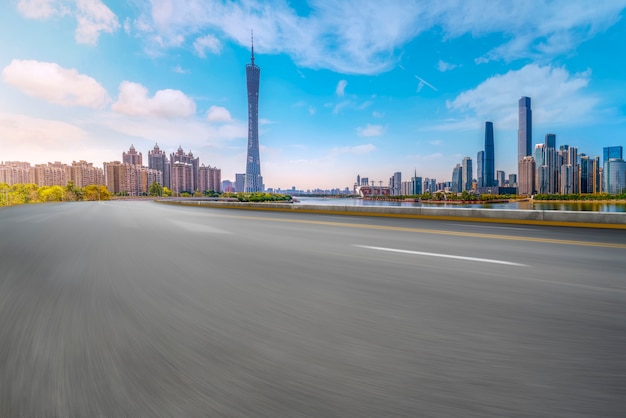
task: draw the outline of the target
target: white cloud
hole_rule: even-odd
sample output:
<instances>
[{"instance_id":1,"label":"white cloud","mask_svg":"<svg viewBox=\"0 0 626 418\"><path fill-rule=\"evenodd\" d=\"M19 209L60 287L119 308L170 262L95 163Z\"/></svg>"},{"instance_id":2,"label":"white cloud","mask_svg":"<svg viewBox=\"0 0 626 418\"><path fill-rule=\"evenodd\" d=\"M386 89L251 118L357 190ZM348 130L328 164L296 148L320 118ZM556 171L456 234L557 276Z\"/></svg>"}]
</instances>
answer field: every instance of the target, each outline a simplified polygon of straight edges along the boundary
<instances>
[{"instance_id":1,"label":"white cloud","mask_svg":"<svg viewBox=\"0 0 626 418\"><path fill-rule=\"evenodd\" d=\"M150 25L164 40L163 45L172 45L167 39L180 35L196 35L207 31L216 31L246 47L250 45L250 28L255 28L255 50L260 53L282 53L290 55L299 67L322 68L345 74L376 74L393 68L399 60L398 51L408 42L428 30L438 27L444 40L469 34L475 38L492 34L500 34L504 40L502 45L481 55L483 60L498 59L511 59L569 53L581 43L618 22L626 0L595 2L591 8L588 3L568 0L512 2L508 0L492 0L486 8L483 2L455 0L436 2L408 2L404 0L388 0L382 8L380 2L372 0L314 1L309 3L310 11L301 17L287 2L281 0L267 1L259 5L249 2L207 2L203 0L189 0L175 7L173 0L152 0L144 13L144 18L152 21Z\"/></svg>"},{"instance_id":2,"label":"white cloud","mask_svg":"<svg viewBox=\"0 0 626 418\"><path fill-rule=\"evenodd\" d=\"M522 2L494 1L486 8L481 2L461 2L455 5L456 10L445 10L441 17L445 33L450 37L457 37L469 33L475 36L481 36L493 33L503 33L508 41L490 51L480 58L478 62L503 59L508 61L519 58L529 58L549 57L563 53L568 54L580 44L615 24L620 18L620 13L626 5L624 0L591 3L562 0L547 2L535 0Z\"/></svg>"},{"instance_id":3,"label":"white cloud","mask_svg":"<svg viewBox=\"0 0 626 418\"><path fill-rule=\"evenodd\" d=\"M357 134L362 137L370 137L379 136L383 134L384 132L384 127L381 125L374 125L368 124L364 127L358 127L357 130Z\"/></svg>"},{"instance_id":4,"label":"white cloud","mask_svg":"<svg viewBox=\"0 0 626 418\"><path fill-rule=\"evenodd\" d=\"M379 119L384 117L384 113L378 111L374 111L373 110L372 115L374 118L378 118Z\"/></svg>"},{"instance_id":5,"label":"white cloud","mask_svg":"<svg viewBox=\"0 0 626 418\"><path fill-rule=\"evenodd\" d=\"M120 84L118 101L112 105L112 110L121 113L132 116L149 116L171 118L184 117L188 117L194 114L196 110L196 106L193 100L188 97L182 92L178 90L167 89L157 91L153 97L149 97L148 89L140 84L127 81L125 81Z\"/></svg>"},{"instance_id":6,"label":"white cloud","mask_svg":"<svg viewBox=\"0 0 626 418\"><path fill-rule=\"evenodd\" d=\"M309 106L308 111L310 115L314 115L316 112L316 108L312 106Z\"/></svg>"},{"instance_id":7,"label":"white cloud","mask_svg":"<svg viewBox=\"0 0 626 418\"><path fill-rule=\"evenodd\" d=\"M563 123L574 124L586 121L593 116L593 111L598 102L596 98L585 94L584 89L589 84L590 72L570 74L565 68L530 64L518 70L513 70L501 75L491 77L473 89L461 93L453 100L446 103L448 109L473 114L480 120L492 120L497 127L507 129L516 129L518 115L517 103L521 96L532 97L533 124L547 124L554 125Z\"/></svg>"},{"instance_id":8,"label":"white cloud","mask_svg":"<svg viewBox=\"0 0 626 418\"><path fill-rule=\"evenodd\" d=\"M180 74L185 74L189 73L189 71L184 69L179 65L176 65L173 70L175 73Z\"/></svg>"},{"instance_id":9,"label":"white cloud","mask_svg":"<svg viewBox=\"0 0 626 418\"><path fill-rule=\"evenodd\" d=\"M76 41L83 44L96 45L101 32L112 33L120 27L117 17L110 9L99 0L77 0L76 5L77 7L76 16L78 24L75 34Z\"/></svg>"},{"instance_id":10,"label":"white cloud","mask_svg":"<svg viewBox=\"0 0 626 418\"><path fill-rule=\"evenodd\" d=\"M86 137L87 133L82 129L74 125L64 122L45 119L35 118L23 115L0 112L0 142L2 150L12 151L23 144L26 150L35 148L47 151L55 150L61 148L65 148L69 145L74 145L78 142Z\"/></svg>"},{"instance_id":11,"label":"white cloud","mask_svg":"<svg viewBox=\"0 0 626 418\"><path fill-rule=\"evenodd\" d=\"M437 69L441 72L444 72L452 70L458 67L458 65L448 63L442 60L439 60L437 65Z\"/></svg>"},{"instance_id":12,"label":"white cloud","mask_svg":"<svg viewBox=\"0 0 626 418\"><path fill-rule=\"evenodd\" d=\"M72 1L62 0L19 0L17 7L18 11L25 17L35 19L45 19L56 16L71 15L77 19L77 27L75 33L75 39L77 43L92 45L96 45L101 32L112 33L120 27L117 17L101 0L76 0Z\"/></svg>"},{"instance_id":13,"label":"white cloud","mask_svg":"<svg viewBox=\"0 0 626 418\"><path fill-rule=\"evenodd\" d=\"M226 108L218 106L211 106L207 113L207 120L211 122L228 122L232 121L231 114Z\"/></svg>"},{"instance_id":14,"label":"white cloud","mask_svg":"<svg viewBox=\"0 0 626 418\"><path fill-rule=\"evenodd\" d=\"M17 4L17 10L25 17L33 19L45 19L62 13L61 2L58 0L19 0Z\"/></svg>"},{"instance_id":15,"label":"white cloud","mask_svg":"<svg viewBox=\"0 0 626 418\"><path fill-rule=\"evenodd\" d=\"M344 101L339 103L338 103L333 106L333 110L332 113L334 114L338 114L346 107L351 105L353 103L350 101Z\"/></svg>"},{"instance_id":16,"label":"white cloud","mask_svg":"<svg viewBox=\"0 0 626 418\"><path fill-rule=\"evenodd\" d=\"M52 103L68 106L82 106L96 109L105 107L111 100L105 89L94 79L79 73L74 69L64 69L55 63L43 62L31 60L14 60L1 72L4 82L13 86L31 96L40 98Z\"/></svg>"},{"instance_id":17,"label":"white cloud","mask_svg":"<svg viewBox=\"0 0 626 418\"><path fill-rule=\"evenodd\" d=\"M337 96L342 97L343 97L345 93L345 89L348 83L346 80L340 80L337 85L336 88L336 92Z\"/></svg>"},{"instance_id":18,"label":"white cloud","mask_svg":"<svg viewBox=\"0 0 626 418\"><path fill-rule=\"evenodd\" d=\"M222 46L220 41L214 36L209 34L205 36L197 38L194 42L193 45L197 55L202 58L206 57L207 51L214 54L219 54L221 50Z\"/></svg>"}]
</instances>

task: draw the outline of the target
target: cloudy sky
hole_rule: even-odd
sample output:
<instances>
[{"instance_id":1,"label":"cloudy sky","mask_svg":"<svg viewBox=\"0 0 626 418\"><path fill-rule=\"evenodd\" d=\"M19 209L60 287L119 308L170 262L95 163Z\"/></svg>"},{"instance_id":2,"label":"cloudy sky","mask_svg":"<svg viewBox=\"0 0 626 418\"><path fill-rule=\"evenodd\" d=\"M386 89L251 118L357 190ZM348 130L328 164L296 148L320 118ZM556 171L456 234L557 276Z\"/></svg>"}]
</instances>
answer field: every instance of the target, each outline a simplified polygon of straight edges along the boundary
<instances>
[{"instance_id":1,"label":"cloudy sky","mask_svg":"<svg viewBox=\"0 0 626 418\"><path fill-rule=\"evenodd\" d=\"M156 143L169 153L181 146L200 158L201 163L222 168L222 179L234 179L235 173L245 172L247 133L245 65L250 59L250 30L254 30L255 63L261 67L260 108L261 167L266 187L328 188L352 186L358 174L386 183L395 171L449 182L453 166L467 156L475 159L484 142L484 121L494 122L497 171L516 172L517 102L522 95L532 97L534 144L540 143L548 132L557 134L557 145L568 144L591 156L601 155L603 146L626 145L626 0L509 1L311 0L222 1L216 0L4 0L0 2L0 161L65 162L84 159L98 165L118 159L132 144L146 156Z\"/></svg>"}]
</instances>

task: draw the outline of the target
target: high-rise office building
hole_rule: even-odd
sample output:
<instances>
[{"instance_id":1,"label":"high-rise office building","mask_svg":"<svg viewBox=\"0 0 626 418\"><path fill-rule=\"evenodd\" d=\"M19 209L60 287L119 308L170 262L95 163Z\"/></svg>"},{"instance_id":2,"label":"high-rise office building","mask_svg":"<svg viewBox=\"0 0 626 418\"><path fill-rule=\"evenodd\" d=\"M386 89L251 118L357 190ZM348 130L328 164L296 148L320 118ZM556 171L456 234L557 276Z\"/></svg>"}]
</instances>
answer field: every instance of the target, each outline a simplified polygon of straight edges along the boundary
<instances>
[{"instance_id":1,"label":"high-rise office building","mask_svg":"<svg viewBox=\"0 0 626 418\"><path fill-rule=\"evenodd\" d=\"M485 167L485 160L484 162L485 155L485 151L479 151L477 154L476 164L477 172L477 187L485 187L484 171Z\"/></svg>"},{"instance_id":2,"label":"high-rise office building","mask_svg":"<svg viewBox=\"0 0 626 418\"><path fill-rule=\"evenodd\" d=\"M493 122L486 121L485 126L484 158L483 163L483 182L482 186L487 187L495 186L495 167L494 144ZM479 163L478 167L480 167Z\"/></svg>"},{"instance_id":3,"label":"high-rise office building","mask_svg":"<svg viewBox=\"0 0 626 418\"><path fill-rule=\"evenodd\" d=\"M597 165L596 164L596 159L593 159L588 156L584 154L580 154L579 173L579 187L580 193L588 194L597 193L596 180L599 173L596 172Z\"/></svg>"},{"instance_id":4,"label":"high-rise office building","mask_svg":"<svg viewBox=\"0 0 626 418\"><path fill-rule=\"evenodd\" d=\"M557 163L556 138L556 135L550 133L545 135L543 164L547 166L547 191L544 193L553 194L557 193L559 189L558 185L559 173L559 167Z\"/></svg>"},{"instance_id":5,"label":"high-rise office building","mask_svg":"<svg viewBox=\"0 0 626 418\"><path fill-rule=\"evenodd\" d=\"M532 151L532 120L531 99L528 97L523 97L519 99L518 118L518 161L522 161L526 156L530 156Z\"/></svg>"},{"instance_id":6,"label":"high-rise office building","mask_svg":"<svg viewBox=\"0 0 626 418\"><path fill-rule=\"evenodd\" d=\"M393 195L401 195L402 193L402 181L401 172L395 172L393 176L390 179L389 184L390 194Z\"/></svg>"},{"instance_id":7,"label":"high-rise office building","mask_svg":"<svg viewBox=\"0 0 626 418\"><path fill-rule=\"evenodd\" d=\"M451 182L450 187L450 191L453 193L457 193L461 192L462 188L462 173L461 166L460 164L456 164L456 165L453 169Z\"/></svg>"},{"instance_id":8,"label":"high-rise office building","mask_svg":"<svg viewBox=\"0 0 626 418\"><path fill-rule=\"evenodd\" d=\"M517 174L509 174L508 179L508 183L509 187L517 187L517 182L518 184L517 178ZM502 172L502 187L504 184L504 172ZM500 178L499 175L498 178Z\"/></svg>"},{"instance_id":9,"label":"high-rise office building","mask_svg":"<svg viewBox=\"0 0 626 418\"><path fill-rule=\"evenodd\" d=\"M247 158L245 182L245 192L258 192L263 191L263 182L261 174L258 131L258 106L260 78L260 68L254 62L254 48L252 39L251 58L251 63L246 65L247 94L248 96L248 141Z\"/></svg>"},{"instance_id":10,"label":"high-rise office building","mask_svg":"<svg viewBox=\"0 0 626 418\"><path fill-rule=\"evenodd\" d=\"M236 192L244 192L245 190L245 173L236 173L235 176L235 180L234 187Z\"/></svg>"},{"instance_id":11,"label":"high-rise office building","mask_svg":"<svg viewBox=\"0 0 626 418\"><path fill-rule=\"evenodd\" d=\"M163 180L163 187L171 188L170 180L171 166L166 153L159 148L158 144L155 144L153 150L149 151L148 156L148 168L156 170L161 171Z\"/></svg>"},{"instance_id":12,"label":"high-rise office building","mask_svg":"<svg viewBox=\"0 0 626 418\"><path fill-rule=\"evenodd\" d=\"M520 185L522 181L521 176L522 162L526 156L531 156L532 150L532 122L531 99L528 97L520 97L518 104L518 172L520 179Z\"/></svg>"},{"instance_id":13,"label":"high-rise office building","mask_svg":"<svg viewBox=\"0 0 626 418\"><path fill-rule=\"evenodd\" d=\"M545 144L535 144L535 150L534 155L536 171L535 176L535 192L542 194L548 193L549 181L549 169L547 165L545 165Z\"/></svg>"},{"instance_id":14,"label":"high-rise office building","mask_svg":"<svg viewBox=\"0 0 626 418\"><path fill-rule=\"evenodd\" d=\"M462 178L461 182L462 186L461 191L467 191L472 190L473 172L472 161L470 157L464 157L462 164L462 173L461 178Z\"/></svg>"},{"instance_id":15,"label":"high-rise office building","mask_svg":"<svg viewBox=\"0 0 626 418\"><path fill-rule=\"evenodd\" d=\"M605 192L610 193L610 184L611 178L615 184L616 178L615 176L611 174L611 169L621 166L619 163L607 164L611 159L622 160L623 158L623 150L622 146L612 146L608 147L603 147L603 156L602 191Z\"/></svg>"},{"instance_id":16,"label":"high-rise office building","mask_svg":"<svg viewBox=\"0 0 626 418\"><path fill-rule=\"evenodd\" d=\"M604 165L603 177L604 181L604 186L603 191L612 194L620 194L626 192L626 162L621 158L610 158Z\"/></svg>"},{"instance_id":17,"label":"high-rise office building","mask_svg":"<svg viewBox=\"0 0 626 418\"><path fill-rule=\"evenodd\" d=\"M623 159L623 147L621 146L611 146L609 147L604 147L603 150L603 165L611 159Z\"/></svg>"}]
</instances>

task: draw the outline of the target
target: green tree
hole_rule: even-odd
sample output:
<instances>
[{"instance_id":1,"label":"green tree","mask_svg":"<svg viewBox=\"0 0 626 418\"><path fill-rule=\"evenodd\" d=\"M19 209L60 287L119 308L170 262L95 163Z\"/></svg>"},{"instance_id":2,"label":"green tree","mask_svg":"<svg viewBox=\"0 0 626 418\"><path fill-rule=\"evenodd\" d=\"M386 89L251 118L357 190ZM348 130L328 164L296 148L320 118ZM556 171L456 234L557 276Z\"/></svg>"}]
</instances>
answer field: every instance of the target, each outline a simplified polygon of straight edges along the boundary
<instances>
[{"instance_id":1,"label":"green tree","mask_svg":"<svg viewBox=\"0 0 626 418\"><path fill-rule=\"evenodd\" d=\"M65 198L69 201L78 201L83 199L83 193L82 189L79 188L74 185L73 181L68 181L66 188Z\"/></svg>"},{"instance_id":2,"label":"green tree","mask_svg":"<svg viewBox=\"0 0 626 418\"><path fill-rule=\"evenodd\" d=\"M35 203L39 201L38 188L37 184L28 183L26 184L15 184L12 186L8 195L9 197L9 204L18 204Z\"/></svg>"},{"instance_id":3,"label":"green tree","mask_svg":"<svg viewBox=\"0 0 626 418\"><path fill-rule=\"evenodd\" d=\"M157 182L154 182L149 186L148 191L148 195L151 196L163 196L164 194L164 188L161 184Z\"/></svg>"},{"instance_id":4,"label":"green tree","mask_svg":"<svg viewBox=\"0 0 626 418\"><path fill-rule=\"evenodd\" d=\"M102 185L90 184L92 185L85 186L82 190L82 195L83 200L91 201L106 200L110 200L111 195L106 186Z\"/></svg>"},{"instance_id":5,"label":"green tree","mask_svg":"<svg viewBox=\"0 0 626 418\"><path fill-rule=\"evenodd\" d=\"M8 206L9 202L9 192L10 188L8 184L6 183L0 183L0 206Z\"/></svg>"},{"instance_id":6,"label":"green tree","mask_svg":"<svg viewBox=\"0 0 626 418\"><path fill-rule=\"evenodd\" d=\"M65 195L65 190L60 186L56 185L54 186L43 186L38 189L38 195L39 201L44 202L62 202Z\"/></svg>"}]
</instances>

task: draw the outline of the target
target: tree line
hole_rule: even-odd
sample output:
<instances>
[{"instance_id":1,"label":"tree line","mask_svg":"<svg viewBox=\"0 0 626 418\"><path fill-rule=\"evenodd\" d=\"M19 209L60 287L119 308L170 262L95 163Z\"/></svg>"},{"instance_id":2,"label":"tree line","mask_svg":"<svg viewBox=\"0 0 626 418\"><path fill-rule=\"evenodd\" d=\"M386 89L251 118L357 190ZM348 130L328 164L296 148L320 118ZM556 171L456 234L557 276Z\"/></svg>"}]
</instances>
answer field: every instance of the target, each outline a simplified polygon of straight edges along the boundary
<instances>
[{"instance_id":1,"label":"tree line","mask_svg":"<svg viewBox=\"0 0 626 418\"><path fill-rule=\"evenodd\" d=\"M64 187L58 185L52 186L41 186L31 183L26 183L14 184L10 186L6 183L0 183L0 206L18 205L22 204L51 202L74 201L87 201L110 200L111 194L106 186L93 184L80 188L75 186L72 181Z\"/></svg>"},{"instance_id":2,"label":"tree line","mask_svg":"<svg viewBox=\"0 0 626 418\"><path fill-rule=\"evenodd\" d=\"M8 206L34 203L55 202L86 201L111 200L112 196L125 196L129 193L120 193L112 194L106 186L93 184L80 188L75 186L71 181L64 187L58 185L52 186L39 186L33 183L8 185L7 183L0 183L0 206ZM216 197L235 198L241 202L286 201L290 201L292 196L260 192L256 193L220 193L212 191L197 192L180 192L179 197ZM171 190L156 182L148 187L147 196L156 197L169 197L173 195Z\"/></svg>"}]
</instances>

